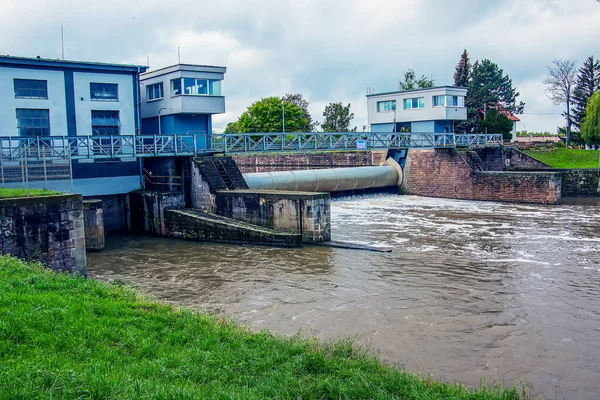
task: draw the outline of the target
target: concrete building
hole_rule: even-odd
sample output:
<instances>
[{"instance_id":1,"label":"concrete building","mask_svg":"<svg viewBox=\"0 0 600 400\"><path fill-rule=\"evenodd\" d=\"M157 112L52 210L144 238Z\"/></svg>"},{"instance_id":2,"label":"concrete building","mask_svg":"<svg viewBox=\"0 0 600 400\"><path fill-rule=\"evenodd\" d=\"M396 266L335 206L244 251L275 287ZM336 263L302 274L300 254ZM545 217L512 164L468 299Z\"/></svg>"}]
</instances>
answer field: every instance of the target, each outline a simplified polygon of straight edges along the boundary
<instances>
[{"instance_id":1,"label":"concrete building","mask_svg":"<svg viewBox=\"0 0 600 400\"><path fill-rule=\"evenodd\" d=\"M371 132L398 132L403 131L431 133L449 133L454 132L454 122L467 119L467 110L465 106L466 88L449 86L441 86L432 88L372 94L367 95L368 111L368 123Z\"/></svg>"},{"instance_id":2,"label":"concrete building","mask_svg":"<svg viewBox=\"0 0 600 400\"><path fill-rule=\"evenodd\" d=\"M225 99L222 92L222 84L226 70L225 67L180 64L141 74L142 128L143 134L205 134L207 139L212 132L212 114L225 113Z\"/></svg>"}]
</instances>

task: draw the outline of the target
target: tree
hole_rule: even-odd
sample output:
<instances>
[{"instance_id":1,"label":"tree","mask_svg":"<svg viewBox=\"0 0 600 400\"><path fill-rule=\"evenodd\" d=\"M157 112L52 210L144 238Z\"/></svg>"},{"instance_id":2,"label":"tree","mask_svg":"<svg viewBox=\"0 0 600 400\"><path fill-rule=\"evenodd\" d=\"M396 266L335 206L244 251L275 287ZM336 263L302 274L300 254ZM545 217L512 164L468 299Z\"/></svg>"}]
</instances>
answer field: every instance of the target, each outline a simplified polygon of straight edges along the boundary
<instances>
[{"instance_id":1,"label":"tree","mask_svg":"<svg viewBox=\"0 0 600 400\"><path fill-rule=\"evenodd\" d=\"M581 129L581 125L586 113L586 108L590 98L597 92L600 91L600 60L594 60L594 56L590 56L586 60L583 65L579 70L573 95L573 115L572 120L573 124L576 128Z\"/></svg>"},{"instance_id":2,"label":"tree","mask_svg":"<svg viewBox=\"0 0 600 400\"><path fill-rule=\"evenodd\" d=\"M504 75L503 70L495 63L489 60L485 59L480 62L478 60L473 66L471 77L468 83L468 92L466 100L467 112L467 121L463 124L465 132L474 132L478 127L479 122L488 108L500 108L514 114L522 114L525 104L522 102L517 103L517 99L520 94L512 85L512 81L508 75Z\"/></svg>"},{"instance_id":3,"label":"tree","mask_svg":"<svg viewBox=\"0 0 600 400\"><path fill-rule=\"evenodd\" d=\"M253 103L239 118L236 124L239 133L270 132L283 132L283 118L285 113L285 132L305 132L310 131L309 121L305 112L299 105L284 101L278 97L267 97Z\"/></svg>"},{"instance_id":4,"label":"tree","mask_svg":"<svg viewBox=\"0 0 600 400\"><path fill-rule=\"evenodd\" d=\"M478 128L480 132L489 133L502 133L505 141L510 141L512 137L512 131L514 126L512 121L507 116L503 114L498 112L497 108L489 108L485 114L485 118L478 123Z\"/></svg>"},{"instance_id":5,"label":"tree","mask_svg":"<svg viewBox=\"0 0 600 400\"><path fill-rule=\"evenodd\" d=\"M581 137L587 144L600 144L600 92L596 92L589 100L585 111L585 117L581 125Z\"/></svg>"},{"instance_id":6,"label":"tree","mask_svg":"<svg viewBox=\"0 0 600 400\"><path fill-rule=\"evenodd\" d=\"M316 131L316 129L319 125L319 121L313 121L310 113L308 109L309 102L303 98L302 94L287 94L283 97L283 101L294 104L300 106L305 113L307 118L309 122L310 129L308 129L309 132Z\"/></svg>"},{"instance_id":7,"label":"tree","mask_svg":"<svg viewBox=\"0 0 600 400\"><path fill-rule=\"evenodd\" d=\"M354 113L350 113L350 102L347 106L343 106L342 103L331 103L326 106L323 114L324 118L324 122L321 126L324 132L354 132L358 129L355 127L350 129L351 120L354 118Z\"/></svg>"},{"instance_id":8,"label":"tree","mask_svg":"<svg viewBox=\"0 0 600 400\"><path fill-rule=\"evenodd\" d=\"M417 80L415 73L411 68L404 73L404 81L399 80L398 83L399 90L403 90L403 91L434 87L434 80L427 78L424 74Z\"/></svg>"},{"instance_id":9,"label":"tree","mask_svg":"<svg viewBox=\"0 0 600 400\"><path fill-rule=\"evenodd\" d=\"M466 48L462 54L459 62L455 69L454 78L454 86L461 87L467 87L469 80L472 68L468 55Z\"/></svg>"},{"instance_id":10,"label":"tree","mask_svg":"<svg viewBox=\"0 0 600 400\"><path fill-rule=\"evenodd\" d=\"M547 95L556 105L565 104L565 111L563 114L566 119L566 147L570 146L571 118L571 111L573 94L575 86L577 70L574 61L559 59L555 59L552 66L548 66L548 77L542 82L548 86Z\"/></svg>"},{"instance_id":11,"label":"tree","mask_svg":"<svg viewBox=\"0 0 600 400\"><path fill-rule=\"evenodd\" d=\"M228 133L232 134L239 133L238 127L237 126L237 122L232 122L228 123L224 131L224 133Z\"/></svg>"}]
</instances>

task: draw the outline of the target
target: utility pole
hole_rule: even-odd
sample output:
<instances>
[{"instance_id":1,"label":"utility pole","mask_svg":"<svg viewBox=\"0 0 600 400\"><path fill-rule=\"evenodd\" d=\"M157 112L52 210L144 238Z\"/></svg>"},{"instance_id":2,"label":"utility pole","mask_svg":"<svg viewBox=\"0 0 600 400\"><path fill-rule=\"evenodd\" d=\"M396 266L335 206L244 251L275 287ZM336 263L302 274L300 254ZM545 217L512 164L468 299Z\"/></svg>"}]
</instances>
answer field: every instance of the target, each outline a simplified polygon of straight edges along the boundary
<instances>
[{"instance_id":1,"label":"utility pole","mask_svg":"<svg viewBox=\"0 0 600 400\"><path fill-rule=\"evenodd\" d=\"M284 134L285 132L285 117L284 104L282 101L281 105L282 109L282 128Z\"/></svg>"}]
</instances>

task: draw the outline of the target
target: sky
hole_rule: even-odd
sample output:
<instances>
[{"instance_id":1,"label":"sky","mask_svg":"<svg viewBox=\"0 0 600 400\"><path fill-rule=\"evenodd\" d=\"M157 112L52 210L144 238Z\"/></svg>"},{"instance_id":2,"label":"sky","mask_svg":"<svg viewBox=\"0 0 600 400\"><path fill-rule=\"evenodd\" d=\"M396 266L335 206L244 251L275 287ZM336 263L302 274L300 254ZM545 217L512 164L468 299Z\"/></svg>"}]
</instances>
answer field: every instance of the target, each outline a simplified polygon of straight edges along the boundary
<instances>
[{"instance_id":1,"label":"sky","mask_svg":"<svg viewBox=\"0 0 600 400\"><path fill-rule=\"evenodd\" d=\"M178 46L182 63L227 66L227 71L223 85L227 112L213 117L213 130L221 131L255 101L268 96L282 96L287 93L300 93L309 101L312 118L321 121L324 107L331 102L350 103L355 116L353 123L361 129L367 123L366 98L367 86L379 92L396 90L398 78L408 69L432 77L437 85L452 85L455 66L465 48L473 61L487 58L497 63L512 80L526 106L518 130L555 132L557 126L564 125L563 107L555 105L547 98L543 81L554 58L574 59L579 65L589 56L600 57L600 0L370 0L366 1L350 0L101 0L0 0L0 54L49 58L61 58L61 24L64 28L65 59L147 65L154 69L176 64Z\"/></svg>"}]
</instances>

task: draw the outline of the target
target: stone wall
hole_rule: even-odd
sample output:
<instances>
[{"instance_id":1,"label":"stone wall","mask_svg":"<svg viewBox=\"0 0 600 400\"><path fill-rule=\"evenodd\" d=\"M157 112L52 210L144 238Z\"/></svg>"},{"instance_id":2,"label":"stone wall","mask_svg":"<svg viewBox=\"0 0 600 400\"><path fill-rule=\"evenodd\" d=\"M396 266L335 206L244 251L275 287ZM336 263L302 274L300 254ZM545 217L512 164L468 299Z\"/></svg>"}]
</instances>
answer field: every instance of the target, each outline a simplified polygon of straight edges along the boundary
<instances>
[{"instance_id":1,"label":"stone wall","mask_svg":"<svg viewBox=\"0 0 600 400\"><path fill-rule=\"evenodd\" d=\"M56 271L63 271L87 276L86 250L82 200L81 195L57 195L52 196L25 198L0 199L0 245L3 255L11 255L27 261L39 261Z\"/></svg>"},{"instance_id":2,"label":"stone wall","mask_svg":"<svg viewBox=\"0 0 600 400\"><path fill-rule=\"evenodd\" d=\"M295 192L260 190L236 190L219 192L217 199L217 213L224 216L273 229L278 232L301 233L303 242L310 243L327 241L331 240L330 205L330 195L326 193Z\"/></svg>"},{"instance_id":3,"label":"stone wall","mask_svg":"<svg viewBox=\"0 0 600 400\"><path fill-rule=\"evenodd\" d=\"M561 170L562 180L562 192L563 196L588 196L600 194L599 170L593 169L571 169L569 170Z\"/></svg>"},{"instance_id":4,"label":"stone wall","mask_svg":"<svg viewBox=\"0 0 600 400\"><path fill-rule=\"evenodd\" d=\"M387 150L381 151L337 151L321 152L289 153L255 154L242 154L233 156L242 173L283 171L311 169L367 166L375 166L382 165L385 161L387 157Z\"/></svg>"},{"instance_id":5,"label":"stone wall","mask_svg":"<svg viewBox=\"0 0 600 400\"><path fill-rule=\"evenodd\" d=\"M409 150L406 160L402 190L405 194L471 200L501 201L544 204L557 204L561 197L561 178L560 173L552 172L474 171L468 163L464 154L455 150Z\"/></svg>"}]
</instances>

